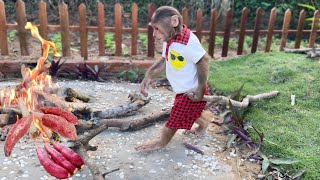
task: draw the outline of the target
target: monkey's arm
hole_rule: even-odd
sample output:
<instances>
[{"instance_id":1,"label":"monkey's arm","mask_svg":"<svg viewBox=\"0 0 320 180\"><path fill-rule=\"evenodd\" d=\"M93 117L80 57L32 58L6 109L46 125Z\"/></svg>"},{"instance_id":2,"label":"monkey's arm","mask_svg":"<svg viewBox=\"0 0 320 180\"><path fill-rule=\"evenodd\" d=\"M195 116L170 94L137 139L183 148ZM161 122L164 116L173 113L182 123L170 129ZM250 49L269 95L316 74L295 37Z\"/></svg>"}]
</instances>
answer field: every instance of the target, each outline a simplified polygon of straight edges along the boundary
<instances>
[{"instance_id":1,"label":"monkey's arm","mask_svg":"<svg viewBox=\"0 0 320 180\"><path fill-rule=\"evenodd\" d=\"M147 87L150 83L152 79L158 76L164 71L166 63L164 58L162 58L156 62L148 69L144 78L142 82L141 83L140 87L140 91L144 96L148 96L148 94L146 90Z\"/></svg>"},{"instance_id":2,"label":"monkey's arm","mask_svg":"<svg viewBox=\"0 0 320 180\"><path fill-rule=\"evenodd\" d=\"M203 97L205 92L207 83L209 67L209 60L210 58L208 54L206 53L197 63L196 65L197 69L198 82L198 86L194 93L195 93L194 96L193 100L198 101L202 100Z\"/></svg>"}]
</instances>

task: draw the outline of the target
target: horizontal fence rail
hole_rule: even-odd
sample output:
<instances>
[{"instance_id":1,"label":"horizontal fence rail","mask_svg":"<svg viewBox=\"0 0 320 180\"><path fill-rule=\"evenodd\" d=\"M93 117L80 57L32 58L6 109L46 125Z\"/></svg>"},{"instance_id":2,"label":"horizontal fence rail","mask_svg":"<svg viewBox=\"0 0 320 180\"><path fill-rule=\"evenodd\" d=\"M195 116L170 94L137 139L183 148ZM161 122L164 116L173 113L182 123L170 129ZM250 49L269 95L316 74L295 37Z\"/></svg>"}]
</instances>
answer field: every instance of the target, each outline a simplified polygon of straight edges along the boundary
<instances>
[{"instance_id":1,"label":"horizontal fence rail","mask_svg":"<svg viewBox=\"0 0 320 180\"><path fill-rule=\"evenodd\" d=\"M153 37L152 27L146 25L147 28L138 28L138 7L136 3L132 3L131 16L131 27L127 28L123 27L122 17L123 11L121 4L117 3L114 7L114 27L106 27L105 20L104 4L98 1L97 6L97 26L87 26L86 6L82 4L78 7L79 19L79 25L70 25L69 21L68 6L63 2L59 4L59 13L60 25L54 25L48 24L47 15L47 7L45 2L41 0L38 5L39 11L39 24L38 24L40 35L47 40L48 33L57 31L61 32L61 36L62 52L63 56L71 56L70 39L70 32L79 32L80 36L80 53L84 60L88 60L88 32L96 32L98 37L98 48L100 56L104 56L106 51L105 42L105 33L110 32L114 33L115 49L115 56L121 56L122 52L122 36L124 33L131 34L131 55L137 55L139 33L144 33L148 34L147 57L155 57L155 41ZM300 48L302 39L302 35L309 35L309 47L314 48L319 26L320 10L314 12L314 18L311 29L303 29L306 13L303 9L300 13L297 28L293 29L289 29L292 14L289 8L283 16L283 25L281 30L274 29L277 13L275 7L271 11L269 17L267 30L260 28L263 15L265 14L262 8L257 8L254 24L254 29L246 29L249 10L245 7L242 11L241 23L239 27L233 27L232 23L233 13L232 9L228 9L225 20L224 31L217 31L217 9L212 9L210 16L210 25L208 30L203 30L203 11L198 9L196 15L196 27L193 31L200 41L204 35L208 37L208 52L213 58L216 46L216 36L223 36L223 42L221 52L222 57L228 57L229 43L231 37L238 37L237 55L243 54L243 49L245 36L252 35L251 50L251 54L257 51L258 42L261 35L266 35L266 42L264 52L269 52L271 47L273 35L278 34L281 36L280 51L286 46L287 38L289 34L295 35L295 39L294 48ZM21 0L17 0L15 5L16 13L16 24L9 24L6 22L5 3L1 0L0 1L0 49L3 56L9 55L8 44L8 30L17 30L20 47L20 54L23 56L29 56L28 43L28 31L24 28L27 21L27 16L25 8L25 3ZM184 24L188 25L188 8L184 7L181 12ZM152 3L148 7L148 22L156 8Z\"/></svg>"}]
</instances>

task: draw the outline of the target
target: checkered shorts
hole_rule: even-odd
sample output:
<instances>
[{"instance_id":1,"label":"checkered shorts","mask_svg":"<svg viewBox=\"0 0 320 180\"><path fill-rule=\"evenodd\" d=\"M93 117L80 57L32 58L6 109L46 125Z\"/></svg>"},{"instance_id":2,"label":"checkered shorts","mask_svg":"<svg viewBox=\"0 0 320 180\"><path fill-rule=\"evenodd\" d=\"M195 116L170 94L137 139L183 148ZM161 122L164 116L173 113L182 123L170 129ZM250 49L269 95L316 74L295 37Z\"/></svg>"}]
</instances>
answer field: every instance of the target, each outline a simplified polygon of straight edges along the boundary
<instances>
[{"instance_id":1,"label":"checkered shorts","mask_svg":"<svg viewBox=\"0 0 320 180\"><path fill-rule=\"evenodd\" d=\"M182 94L177 94L174 101L174 104L171 111L170 116L165 125L167 128L174 129L186 129L190 130L193 124L200 116L205 107L206 103L206 101L200 101L196 102L192 101L189 97Z\"/></svg>"}]
</instances>

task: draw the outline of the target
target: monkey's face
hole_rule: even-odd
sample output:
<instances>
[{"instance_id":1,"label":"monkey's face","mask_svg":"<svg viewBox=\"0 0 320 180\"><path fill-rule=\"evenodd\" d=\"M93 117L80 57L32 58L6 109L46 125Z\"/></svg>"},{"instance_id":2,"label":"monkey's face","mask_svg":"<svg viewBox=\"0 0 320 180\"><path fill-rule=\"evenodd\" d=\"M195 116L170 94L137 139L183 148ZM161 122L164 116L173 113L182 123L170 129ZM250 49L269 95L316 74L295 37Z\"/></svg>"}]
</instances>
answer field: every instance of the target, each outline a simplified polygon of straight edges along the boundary
<instances>
[{"instance_id":1,"label":"monkey's face","mask_svg":"<svg viewBox=\"0 0 320 180\"><path fill-rule=\"evenodd\" d=\"M177 52L172 50L172 52L171 50L168 58L169 62L173 68L177 70L181 69L185 66L186 62L186 59Z\"/></svg>"},{"instance_id":2,"label":"monkey's face","mask_svg":"<svg viewBox=\"0 0 320 180\"><path fill-rule=\"evenodd\" d=\"M153 36L156 40L160 41L164 42L162 41L167 41L168 37L167 32L166 34L166 29L164 28L159 24L152 24L153 30Z\"/></svg>"}]
</instances>

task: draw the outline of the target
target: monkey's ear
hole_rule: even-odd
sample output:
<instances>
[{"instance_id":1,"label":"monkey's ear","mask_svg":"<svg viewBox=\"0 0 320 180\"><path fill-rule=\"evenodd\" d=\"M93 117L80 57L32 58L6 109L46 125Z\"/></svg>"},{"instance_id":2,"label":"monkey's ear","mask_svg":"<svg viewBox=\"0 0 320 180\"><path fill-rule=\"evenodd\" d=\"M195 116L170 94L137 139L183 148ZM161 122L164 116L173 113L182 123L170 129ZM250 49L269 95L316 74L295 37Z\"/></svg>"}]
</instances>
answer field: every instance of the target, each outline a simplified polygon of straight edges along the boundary
<instances>
[{"instance_id":1,"label":"monkey's ear","mask_svg":"<svg viewBox=\"0 0 320 180\"><path fill-rule=\"evenodd\" d=\"M178 15L175 15L171 16L171 24L173 27L177 27L179 24L179 20Z\"/></svg>"}]
</instances>

